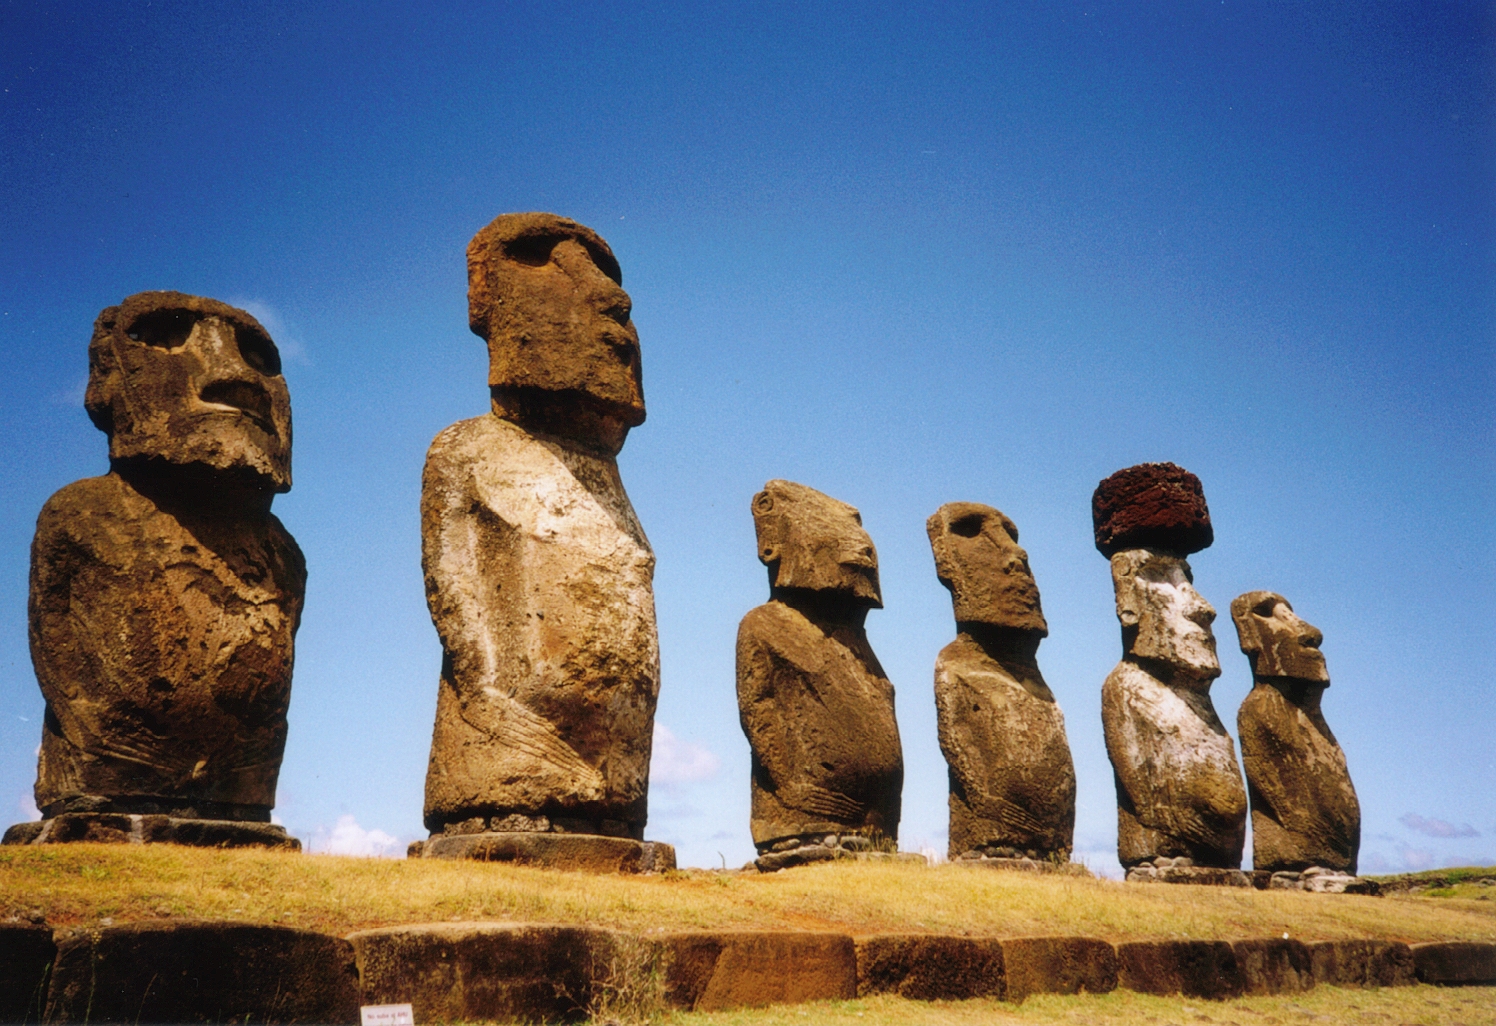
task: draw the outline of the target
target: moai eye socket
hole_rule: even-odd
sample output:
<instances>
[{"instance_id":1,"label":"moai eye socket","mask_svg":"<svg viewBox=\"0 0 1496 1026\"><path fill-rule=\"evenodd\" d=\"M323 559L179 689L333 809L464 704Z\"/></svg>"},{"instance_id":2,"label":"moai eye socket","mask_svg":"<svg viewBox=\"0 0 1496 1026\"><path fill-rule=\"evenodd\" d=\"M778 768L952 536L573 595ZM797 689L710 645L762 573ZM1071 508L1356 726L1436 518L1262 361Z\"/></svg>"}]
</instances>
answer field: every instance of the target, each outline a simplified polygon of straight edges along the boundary
<instances>
[{"instance_id":1,"label":"moai eye socket","mask_svg":"<svg viewBox=\"0 0 1496 1026\"><path fill-rule=\"evenodd\" d=\"M158 309L144 312L132 322L126 332L129 338L157 348L175 349L185 344L193 328L202 316L193 311L180 309Z\"/></svg>"},{"instance_id":2,"label":"moai eye socket","mask_svg":"<svg viewBox=\"0 0 1496 1026\"><path fill-rule=\"evenodd\" d=\"M1279 600L1275 597L1262 600L1253 609L1253 613L1259 617L1270 618L1274 615L1275 610Z\"/></svg>"},{"instance_id":3,"label":"moai eye socket","mask_svg":"<svg viewBox=\"0 0 1496 1026\"><path fill-rule=\"evenodd\" d=\"M968 538L974 538L980 534L985 520L981 514L974 513L960 517L951 523L950 527L951 533Z\"/></svg>"},{"instance_id":4,"label":"moai eye socket","mask_svg":"<svg viewBox=\"0 0 1496 1026\"><path fill-rule=\"evenodd\" d=\"M534 267L544 266L550 261L552 251L562 238L555 235L527 235L511 240L504 244L505 257L515 262Z\"/></svg>"},{"instance_id":5,"label":"moai eye socket","mask_svg":"<svg viewBox=\"0 0 1496 1026\"><path fill-rule=\"evenodd\" d=\"M281 361L276 346L265 334L245 325L235 325L235 337L241 356L248 365L260 373L269 376L278 376L281 372Z\"/></svg>"}]
</instances>

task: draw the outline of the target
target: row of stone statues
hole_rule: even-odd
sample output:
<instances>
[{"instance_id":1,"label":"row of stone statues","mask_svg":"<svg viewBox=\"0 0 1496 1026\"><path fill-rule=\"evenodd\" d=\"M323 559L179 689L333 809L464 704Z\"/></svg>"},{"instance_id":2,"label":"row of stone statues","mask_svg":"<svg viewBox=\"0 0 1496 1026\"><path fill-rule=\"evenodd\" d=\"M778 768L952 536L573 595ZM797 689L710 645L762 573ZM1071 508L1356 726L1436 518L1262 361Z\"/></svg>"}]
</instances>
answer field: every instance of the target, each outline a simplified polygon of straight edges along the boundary
<instances>
[{"instance_id":1,"label":"row of stone statues","mask_svg":"<svg viewBox=\"0 0 1496 1026\"><path fill-rule=\"evenodd\" d=\"M660 682L651 550L618 476L616 453L645 415L638 340L616 258L596 232L553 214L503 215L477 234L468 248L470 327L489 344L491 412L443 430L428 451L421 497L424 585L444 653L423 813L430 835L411 855L510 860L639 871L673 865L673 850L644 840L652 726ZM109 437L110 473L66 486L43 507L33 547L29 617L32 657L47 706L35 796L44 819L10 828L6 843L93 840L295 845L269 818L285 739L293 650L307 575L300 549L270 510L273 495L290 489L291 409L274 342L252 315L210 299L149 291L100 313L89 349L88 415ZM1220 671L1210 627L1215 611L1193 590L1187 557L1213 540L1203 493L1195 476L1171 464L1141 464L1102 481L1093 502L1097 546L1111 561L1125 656L1102 687L1106 743L1117 777L1120 861L1138 877L1177 878L1240 866L1250 792L1256 868L1298 872L1315 866L1354 873L1360 817L1342 754L1318 708L1327 677L1317 634L1271 592L1248 592L1231 609L1257 682L1239 717L1248 789L1208 691ZM773 480L751 502L760 560L769 568L770 600L743 617L736 649L740 718L752 750L752 835L764 869L894 847L904 771L892 687L867 641L863 618L882 603L875 550L855 509L804 485ZM940 745L950 767L951 857L995 861L1069 860L1076 784L1062 715L1035 659L1048 625L1016 526L995 508L950 502L926 522L939 578L951 590L958 635L935 662Z\"/></svg>"}]
</instances>

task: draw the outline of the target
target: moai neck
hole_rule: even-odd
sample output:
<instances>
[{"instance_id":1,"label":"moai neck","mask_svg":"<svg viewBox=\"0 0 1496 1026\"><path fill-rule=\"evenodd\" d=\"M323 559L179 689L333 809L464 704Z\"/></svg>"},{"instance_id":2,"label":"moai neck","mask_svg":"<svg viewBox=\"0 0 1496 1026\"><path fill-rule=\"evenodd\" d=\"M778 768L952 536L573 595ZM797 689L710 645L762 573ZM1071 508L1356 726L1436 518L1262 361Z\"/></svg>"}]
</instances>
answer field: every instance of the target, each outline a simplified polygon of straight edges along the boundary
<instances>
[{"instance_id":1,"label":"moai neck","mask_svg":"<svg viewBox=\"0 0 1496 1026\"><path fill-rule=\"evenodd\" d=\"M247 516L262 516L270 511L275 494L274 488L262 478L247 471L224 470L194 463L180 464L157 458L134 457L111 460L111 471L161 508L176 515L194 514L222 519L235 519Z\"/></svg>"},{"instance_id":2,"label":"moai neck","mask_svg":"<svg viewBox=\"0 0 1496 1026\"><path fill-rule=\"evenodd\" d=\"M549 438L565 446L610 459L616 457L627 437L629 426L616 416L604 411L582 394L505 386L491 386L491 408L494 415L522 427L529 433Z\"/></svg>"},{"instance_id":3,"label":"moai neck","mask_svg":"<svg viewBox=\"0 0 1496 1026\"><path fill-rule=\"evenodd\" d=\"M793 608L828 632L839 629L863 630L866 616L870 608L864 600L841 592L774 586L771 590L771 600L780 602Z\"/></svg>"}]
</instances>

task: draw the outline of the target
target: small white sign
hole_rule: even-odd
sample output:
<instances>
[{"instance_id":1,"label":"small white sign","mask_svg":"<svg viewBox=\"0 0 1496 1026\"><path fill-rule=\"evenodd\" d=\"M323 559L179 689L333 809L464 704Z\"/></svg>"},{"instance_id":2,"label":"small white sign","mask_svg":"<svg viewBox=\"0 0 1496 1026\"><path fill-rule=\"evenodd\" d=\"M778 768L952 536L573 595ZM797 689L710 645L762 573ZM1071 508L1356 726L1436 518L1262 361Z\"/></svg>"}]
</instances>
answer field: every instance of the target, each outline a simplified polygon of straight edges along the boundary
<instances>
[{"instance_id":1,"label":"small white sign","mask_svg":"<svg viewBox=\"0 0 1496 1026\"><path fill-rule=\"evenodd\" d=\"M360 1006L361 1026L414 1026L412 1004L375 1005Z\"/></svg>"}]
</instances>

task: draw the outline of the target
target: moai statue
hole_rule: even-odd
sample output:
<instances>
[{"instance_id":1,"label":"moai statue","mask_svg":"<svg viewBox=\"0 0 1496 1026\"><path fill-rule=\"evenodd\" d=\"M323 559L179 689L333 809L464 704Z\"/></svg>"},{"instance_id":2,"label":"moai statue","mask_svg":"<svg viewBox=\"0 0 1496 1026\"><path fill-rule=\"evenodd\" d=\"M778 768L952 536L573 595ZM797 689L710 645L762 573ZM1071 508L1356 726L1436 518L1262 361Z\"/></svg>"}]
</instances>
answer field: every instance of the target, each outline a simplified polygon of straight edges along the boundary
<instances>
[{"instance_id":1,"label":"moai statue","mask_svg":"<svg viewBox=\"0 0 1496 1026\"><path fill-rule=\"evenodd\" d=\"M46 703L35 797L44 820L11 827L5 843L43 843L73 840L299 847L270 817L286 736L295 637L305 593L306 565L296 542L270 510L274 495L291 489L291 411L278 353L266 330L247 312L210 299L169 292L143 292L99 314L89 348L88 415L109 437L110 473L70 484L49 498L38 519L30 571L29 634L33 663Z\"/></svg>"},{"instance_id":2,"label":"moai statue","mask_svg":"<svg viewBox=\"0 0 1496 1026\"><path fill-rule=\"evenodd\" d=\"M904 767L894 708L894 691L868 642L863 624L868 609L881 608L876 552L855 508L800 484L774 479L752 501L759 557L768 568L772 598L743 617L737 639L737 690L741 724L752 749L751 834L760 855L757 866L765 872L896 842Z\"/></svg>"},{"instance_id":3,"label":"moai statue","mask_svg":"<svg viewBox=\"0 0 1496 1026\"><path fill-rule=\"evenodd\" d=\"M1213 534L1202 488L1196 476L1169 462L1125 468L1100 483L1092 499L1096 546L1110 561L1125 654L1103 685L1103 726L1118 796L1118 857L1131 880L1249 884L1240 867L1248 802L1232 741L1210 701L1209 688L1221 671L1211 627L1216 611L1194 590L1187 556L1212 544Z\"/></svg>"},{"instance_id":4,"label":"moai statue","mask_svg":"<svg viewBox=\"0 0 1496 1026\"><path fill-rule=\"evenodd\" d=\"M1237 719L1251 807L1254 870L1275 873L1274 884L1282 887L1296 882L1312 890L1344 890L1356 873L1360 834L1360 809L1342 750L1321 713L1321 699L1330 682L1321 647L1322 633L1298 617L1285 597L1268 591L1252 591L1234 599L1230 608L1242 648L1252 665L1254 687L1241 706Z\"/></svg>"},{"instance_id":5,"label":"moai statue","mask_svg":"<svg viewBox=\"0 0 1496 1026\"><path fill-rule=\"evenodd\" d=\"M529 862L561 868L637 872L674 867L673 848L643 841L659 663L652 583L654 556L621 482L615 458L629 430L645 420L638 340L617 261L601 236L574 221L548 214L504 214L476 234L468 249L470 327L489 344L491 413L457 423L436 436L425 463L422 497L423 565L429 606L444 652L423 813L431 839L412 845L411 855Z\"/></svg>"},{"instance_id":6,"label":"moai statue","mask_svg":"<svg viewBox=\"0 0 1496 1026\"><path fill-rule=\"evenodd\" d=\"M1037 665L1036 650L1048 632L1037 587L1015 525L1001 512L989 506L960 502L943 505L926 523L939 579L951 592L959 636L937 656L934 683L940 745L949 767L949 858L1011 864L1026 867L1067 864L1073 843L1076 781L1061 712Z\"/></svg>"}]
</instances>

